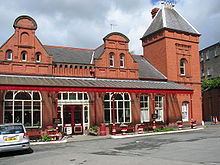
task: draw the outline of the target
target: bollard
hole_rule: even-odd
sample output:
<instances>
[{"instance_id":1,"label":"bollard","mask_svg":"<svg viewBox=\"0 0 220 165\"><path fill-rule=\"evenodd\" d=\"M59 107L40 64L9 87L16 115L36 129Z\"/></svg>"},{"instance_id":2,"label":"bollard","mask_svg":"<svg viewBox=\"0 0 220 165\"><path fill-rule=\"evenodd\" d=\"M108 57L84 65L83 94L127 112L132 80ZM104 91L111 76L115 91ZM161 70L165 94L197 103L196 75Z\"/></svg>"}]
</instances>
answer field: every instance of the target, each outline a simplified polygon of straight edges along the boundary
<instances>
[{"instance_id":1,"label":"bollard","mask_svg":"<svg viewBox=\"0 0 220 165\"><path fill-rule=\"evenodd\" d=\"M193 120L191 122L191 127L192 129L196 128L196 122L197 121Z\"/></svg>"}]
</instances>

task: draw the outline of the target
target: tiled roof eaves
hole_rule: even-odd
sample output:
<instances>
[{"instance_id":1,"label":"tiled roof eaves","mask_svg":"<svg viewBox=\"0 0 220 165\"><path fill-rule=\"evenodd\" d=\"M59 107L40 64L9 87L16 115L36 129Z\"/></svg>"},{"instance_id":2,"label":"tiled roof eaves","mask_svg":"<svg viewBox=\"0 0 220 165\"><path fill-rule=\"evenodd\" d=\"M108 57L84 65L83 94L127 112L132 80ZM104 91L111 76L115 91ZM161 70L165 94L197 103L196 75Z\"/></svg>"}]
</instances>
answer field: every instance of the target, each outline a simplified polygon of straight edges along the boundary
<instances>
[{"instance_id":1,"label":"tiled roof eaves","mask_svg":"<svg viewBox=\"0 0 220 165\"><path fill-rule=\"evenodd\" d=\"M5 75L0 75L0 83L3 87L3 85L9 86L7 85L16 85L40 87L54 87L81 88L96 88L117 89L123 89L154 90L163 90L192 91L192 89L170 82L147 81L139 80L120 80L104 79L88 78L84 78L62 77L46 77L34 76L36 77L30 76L25 76Z\"/></svg>"},{"instance_id":2,"label":"tiled roof eaves","mask_svg":"<svg viewBox=\"0 0 220 165\"><path fill-rule=\"evenodd\" d=\"M143 36L143 37L139 39L142 40L146 38L146 37L150 37L154 35L159 32L164 31L162 30L167 30L180 32L185 34L189 34L197 36L201 36L201 34L188 32L179 30L177 29L175 29L171 28L173 29L170 28L164 27L158 30Z\"/></svg>"}]
</instances>

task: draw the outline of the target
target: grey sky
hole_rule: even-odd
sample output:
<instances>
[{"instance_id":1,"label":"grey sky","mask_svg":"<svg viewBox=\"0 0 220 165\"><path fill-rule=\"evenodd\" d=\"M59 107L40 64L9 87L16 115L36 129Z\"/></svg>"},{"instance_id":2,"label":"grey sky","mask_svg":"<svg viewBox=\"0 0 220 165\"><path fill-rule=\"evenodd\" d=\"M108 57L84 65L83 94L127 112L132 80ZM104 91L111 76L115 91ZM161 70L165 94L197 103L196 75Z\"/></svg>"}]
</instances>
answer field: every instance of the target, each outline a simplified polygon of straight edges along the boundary
<instances>
[{"instance_id":1,"label":"grey sky","mask_svg":"<svg viewBox=\"0 0 220 165\"><path fill-rule=\"evenodd\" d=\"M43 44L47 45L66 46L84 48L90 48L94 49L103 43L103 37L112 31L110 24L114 24L114 31L118 31L126 35L130 40L130 51L133 51L137 54L142 54L142 48L140 39L152 21L150 12L153 7L160 7L159 2L152 4L152 0L0 0L0 9L1 13L0 26L0 44L3 44L14 32L13 23L16 18L21 15L28 15L35 19L38 25L38 28L36 34ZM220 33L219 29L220 25L220 0L176 0L175 8L202 34L200 44L200 48L203 48L220 41Z\"/></svg>"}]
</instances>

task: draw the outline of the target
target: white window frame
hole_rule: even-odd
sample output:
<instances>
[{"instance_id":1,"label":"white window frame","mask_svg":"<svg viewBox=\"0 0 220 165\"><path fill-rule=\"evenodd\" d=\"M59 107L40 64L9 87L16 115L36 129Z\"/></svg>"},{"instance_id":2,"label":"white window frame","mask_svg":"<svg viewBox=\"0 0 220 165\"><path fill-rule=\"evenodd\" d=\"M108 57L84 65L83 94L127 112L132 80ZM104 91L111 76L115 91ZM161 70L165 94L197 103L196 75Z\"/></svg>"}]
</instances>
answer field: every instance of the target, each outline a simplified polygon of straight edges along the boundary
<instances>
[{"instance_id":1,"label":"white window frame","mask_svg":"<svg viewBox=\"0 0 220 165\"><path fill-rule=\"evenodd\" d=\"M61 125L64 126L63 122L64 124L63 109L64 105L82 105L83 109L82 110L83 117L82 115L83 121L83 130L87 130L85 129L89 128L90 118L89 100L89 96L87 92L72 92L68 91L70 92L59 92L57 98L58 96L58 107L56 108L60 107L58 111L60 114L62 120L61 121ZM76 97L73 99L71 99L71 95L75 95ZM85 119L85 118L87 114L88 119L86 123ZM79 98L79 95L82 95L82 97L80 96ZM66 97L63 96L66 95ZM86 108L87 106L87 110Z\"/></svg>"},{"instance_id":2,"label":"white window frame","mask_svg":"<svg viewBox=\"0 0 220 165\"><path fill-rule=\"evenodd\" d=\"M39 52L37 52L35 56L36 58L36 62L40 62L41 60L41 53Z\"/></svg>"},{"instance_id":3,"label":"white window frame","mask_svg":"<svg viewBox=\"0 0 220 165\"><path fill-rule=\"evenodd\" d=\"M124 58L125 56L122 52L120 55L120 67L123 68L124 68ZM121 66L121 64L122 64L122 65Z\"/></svg>"},{"instance_id":4,"label":"white window frame","mask_svg":"<svg viewBox=\"0 0 220 165\"><path fill-rule=\"evenodd\" d=\"M11 50L7 50L6 52L6 56L7 60L10 60L11 62L12 58L12 51ZM10 56L9 54L10 52Z\"/></svg>"},{"instance_id":5,"label":"white window frame","mask_svg":"<svg viewBox=\"0 0 220 165\"><path fill-rule=\"evenodd\" d=\"M149 110L149 96L147 95L141 95L140 98L140 103L141 117L141 123L145 122L149 122L150 121Z\"/></svg>"},{"instance_id":6,"label":"white window frame","mask_svg":"<svg viewBox=\"0 0 220 165\"><path fill-rule=\"evenodd\" d=\"M5 112L8 111L12 111L12 123L15 123L15 103L17 102L21 102L21 106L22 120L21 118L22 122L21 123L27 128L41 128L42 126L42 97L40 92L38 91L7 91L4 96L4 102L3 107L4 105L3 111L4 109L3 117L3 121L5 124ZM24 109L25 102L31 102L31 121L30 126L25 126L25 121L24 117L25 113L25 107ZM39 108L40 114L40 121L39 125L34 125L34 102L39 102L40 104L40 110ZM15 98L17 94L22 93L20 92L24 92L29 94L31 98L31 99L26 100L22 100L18 99ZM12 102L12 110L6 110L6 102ZM8 92L12 92L13 94L13 98L11 99L5 99L6 95ZM34 97L34 92L37 92L39 94L40 98L40 100L34 100L33 95Z\"/></svg>"},{"instance_id":7,"label":"white window frame","mask_svg":"<svg viewBox=\"0 0 220 165\"><path fill-rule=\"evenodd\" d=\"M189 102L183 102L182 105L182 121L185 121L183 122L188 121L189 121Z\"/></svg>"},{"instance_id":8,"label":"white window frame","mask_svg":"<svg viewBox=\"0 0 220 165\"><path fill-rule=\"evenodd\" d=\"M27 61L27 52L26 51L22 51L21 54L21 61ZM23 58L24 57L26 58Z\"/></svg>"},{"instance_id":9,"label":"white window frame","mask_svg":"<svg viewBox=\"0 0 220 165\"><path fill-rule=\"evenodd\" d=\"M112 117L113 99L114 95L120 94L121 95L123 99L121 100L116 100L114 99L115 106L114 107L116 117L115 122L118 123L130 123L132 122L131 109L131 98L129 93L111 93L107 92L106 95L109 95L109 99L108 100L104 100L104 105L106 101L107 103L108 101L109 107L104 107L104 111L108 110L110 114L110 122L109 120L110 123L114 122L112 121ZM123 102L123 109L122 107L123 115L123 121L119 121L119 107L118 109L119 102ZM129 110L129 115L128 113L129 119L129 121L126 121L126 113L127 111L125 110ZM129 98L128 100L125 99L125 94L127 94ZM125 102L128 102L129 109L127 109L125 104L127 103ZM104 115L104 119L105 121L105 117ZM108 122L104 121L107 123L108 123Z\"/></svg>"},{"instance_id":10,"label":"white window frame","mask_svg":"<svg viewBox=\"0 0 220 165\"><path fill-rule=\"evenodd\" d=\"M110 53L109 55L109 59L110 65L109 63L110 67L114 67L114 53Z\"/></svg>"},{"instance_id":11,"label":"white window frame","mask_svg":"<svg viewBox=\"0 0 220 165\"><path fill-rule=\"evenodd\" d=\"M163 121L164 119L164 115L163 117L164 111L164 107L163 103L164 105L163 100L164 100L162 95L156 95L155 98L155 113L158 114L158 119L157 117L156 121Z\"/></svg>"},{"instance_id":12,"label":"white window frame","mask_svg":"<svg viewBox=\"0 0 220 165\"><path fill-rule=\"evenodd\" d=\"M181 76L185 76L186 74L186 60L185 59L181 59L180 62L180 74Z\"/></svg>"}]
</instances>

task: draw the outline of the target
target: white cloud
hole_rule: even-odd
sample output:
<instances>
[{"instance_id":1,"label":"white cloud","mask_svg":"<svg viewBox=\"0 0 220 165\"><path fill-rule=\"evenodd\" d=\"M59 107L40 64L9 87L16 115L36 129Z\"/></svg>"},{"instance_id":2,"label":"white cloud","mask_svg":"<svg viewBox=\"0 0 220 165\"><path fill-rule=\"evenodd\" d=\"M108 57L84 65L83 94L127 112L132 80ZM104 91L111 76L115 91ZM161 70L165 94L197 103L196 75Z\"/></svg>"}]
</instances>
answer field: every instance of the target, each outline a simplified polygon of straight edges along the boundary
<instances>
[{"instance_id":1,"label":"white cloud","mask_svg":"<svg viewBox=\"0 0 220 165\"><path fill-rule=\"evenodd\" d=\"M152 8L160 6L159 2L153 5L150 0L80 0L43 0L39 1L17 0L4 0L4 3L1 3L0 9L1 13L0 26L1 31L0 36L0 44L3 44L11 35L14 31L12 26L15 18L23 14L27 14L34 18L38 24L37 35L43 44L69 46L87 48L95 48L103 43L103 37L107 35L111 30L110 23L117 24L114 28L114 31L118 31L126 35L130 40L130 51L135 51L136 54L142 54L142 48L140 39L143 35L152 20L150 12ZM197 0L177 0L176 8L198 31L202 34L200 48L213 44L220 40L220 35L219 31L220 23L220 12L219 8L220 4L220 0L211 0L207 1ZM8 6L10 6L10 10L8 10Z\"/></svg>"}]
</instances>

